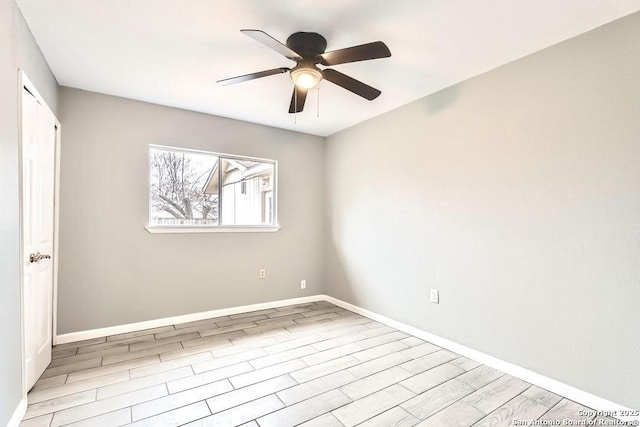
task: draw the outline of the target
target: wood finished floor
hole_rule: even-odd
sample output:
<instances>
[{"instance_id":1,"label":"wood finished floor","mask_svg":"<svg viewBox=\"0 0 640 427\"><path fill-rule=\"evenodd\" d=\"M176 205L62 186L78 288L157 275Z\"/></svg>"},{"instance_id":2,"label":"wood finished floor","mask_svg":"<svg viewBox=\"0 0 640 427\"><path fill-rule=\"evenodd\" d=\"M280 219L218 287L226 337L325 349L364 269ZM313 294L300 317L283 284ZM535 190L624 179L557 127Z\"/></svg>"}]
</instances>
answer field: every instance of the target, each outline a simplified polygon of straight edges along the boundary
<instances>
[{"instance_id":1,"label":"wood finished floor","mask_svg":"<svg viewBox=\"0 0 640 427\"><path fill-rule=\"evenodd\" d=\"M28 396L28 408L22 426L180 426L244 426L248 427L325 426L509 426L516 419L582 419L577 410L587 408L518 379L326 302L319 302L233 315L56 346L53 350L53 361Z\"/></svg>"}]
</instances>

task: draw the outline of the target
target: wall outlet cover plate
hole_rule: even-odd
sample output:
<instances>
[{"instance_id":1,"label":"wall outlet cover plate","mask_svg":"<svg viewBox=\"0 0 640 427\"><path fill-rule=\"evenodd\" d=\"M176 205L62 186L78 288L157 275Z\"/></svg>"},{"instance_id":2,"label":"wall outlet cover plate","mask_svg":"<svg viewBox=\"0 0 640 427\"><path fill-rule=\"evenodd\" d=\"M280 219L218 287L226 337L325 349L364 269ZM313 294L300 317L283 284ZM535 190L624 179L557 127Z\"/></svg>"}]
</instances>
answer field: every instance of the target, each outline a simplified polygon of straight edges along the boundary
<instances>
[{"instance_id":1,"label":"wall outlet cover plate","mask_svg":"<svg viewBox=\"0 0 640 427\"><path fill-rule=\"evenodd\" d=\"M430 294L430 302L438 304L439 302L439 291L436 289L431 289Z\"/></svg>"}]
</instances>

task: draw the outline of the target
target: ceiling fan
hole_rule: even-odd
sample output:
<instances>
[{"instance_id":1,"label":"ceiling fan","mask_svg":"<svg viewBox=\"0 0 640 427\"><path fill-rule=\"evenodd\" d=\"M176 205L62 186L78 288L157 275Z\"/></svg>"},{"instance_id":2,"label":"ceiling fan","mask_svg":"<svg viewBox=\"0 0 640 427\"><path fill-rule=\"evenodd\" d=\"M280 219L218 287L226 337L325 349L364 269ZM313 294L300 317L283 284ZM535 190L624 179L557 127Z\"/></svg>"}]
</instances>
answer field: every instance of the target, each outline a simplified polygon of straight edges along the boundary
<instances>
[{"instance_id":1,"label":"ceiling fan","mask_svg":"<svg viewBox=\"0 0 640 427\"><path fill-rule=\"evenodd\" d=\"M297 32L289 36L285 45L263 31L246 29L241 32L297 63L293 68L282 67L220 80L216 83L224 85L229 85L278 74L289 72L295 85L290 104L289 113L297 113L303 110L308 90L315 87L324 79L368 100L373 100L380 95L381 91L355 79L332 69L320 69L317 64L328 66L387 57L391 57L391 52L383 42L379 41L337 50L329 52L325 52L327 41L322 35L314 32Z\"/></svg>"}]
</instances>

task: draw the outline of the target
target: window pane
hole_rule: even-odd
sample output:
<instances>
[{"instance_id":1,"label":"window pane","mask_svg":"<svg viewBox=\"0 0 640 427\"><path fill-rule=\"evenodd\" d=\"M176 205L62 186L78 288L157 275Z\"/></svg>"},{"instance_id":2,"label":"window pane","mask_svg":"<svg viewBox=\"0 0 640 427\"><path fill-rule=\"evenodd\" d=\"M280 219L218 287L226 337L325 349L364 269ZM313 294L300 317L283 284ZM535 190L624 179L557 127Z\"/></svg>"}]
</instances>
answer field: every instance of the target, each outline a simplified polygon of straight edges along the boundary
<instances>
[{"instance_id":1,"label":"window pane","mask_svg":"<svg viewBox=\"0 0 640 427\"><path fill-rule=\"evenodd\" d=\"M222 192L221 213L222 225L274 225L274 208L273 189L274 167L273 163L222 158L221 163Z\"/></svg>"},{"instance_id":2,"label":"window pane","mask_svg":"<svg viewBox=\"0 0 640 427\"><path fill-rule=\"evenodd\" d=\"M218 175L217 170L219 159L216 155L211 154L155 148L150 148L150 196L151 200L150 213L150 225L187 226L205 226L218 225Z\"/></svg>"}]
</instances>

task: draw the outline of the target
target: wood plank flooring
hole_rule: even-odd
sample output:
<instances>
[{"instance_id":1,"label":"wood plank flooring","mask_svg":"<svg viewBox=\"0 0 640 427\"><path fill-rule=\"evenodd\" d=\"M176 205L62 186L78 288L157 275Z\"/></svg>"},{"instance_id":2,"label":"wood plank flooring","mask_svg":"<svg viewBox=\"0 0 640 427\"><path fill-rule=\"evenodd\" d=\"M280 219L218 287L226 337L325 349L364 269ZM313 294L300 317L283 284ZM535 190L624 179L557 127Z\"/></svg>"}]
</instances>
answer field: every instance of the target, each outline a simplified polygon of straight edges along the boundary
<instances>
[{"instance_id":1,"label":"wood plank flooring","mask_svg":"<svg viewBox=\"0 0 640 427\"><path fill-rule=\"evenodd\" d=\"M577 411L589 409L547 391L387 326L325 302L318 302L239 314L60 345L53 348L53 361L29 394L27 413L21 425L25 427L92 426L219 426L282 427L299 425L308 427L393 426L509 426L516 420L527 421L535 419L583 420Z\"/></svg>"}]
</instances>

